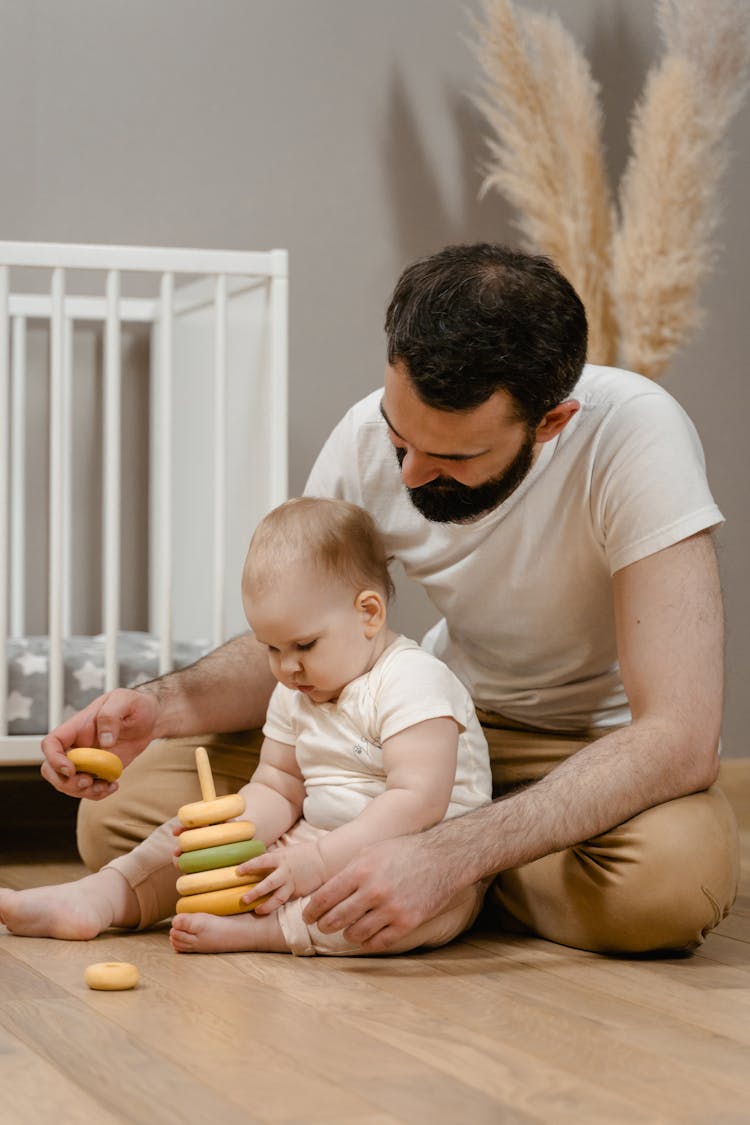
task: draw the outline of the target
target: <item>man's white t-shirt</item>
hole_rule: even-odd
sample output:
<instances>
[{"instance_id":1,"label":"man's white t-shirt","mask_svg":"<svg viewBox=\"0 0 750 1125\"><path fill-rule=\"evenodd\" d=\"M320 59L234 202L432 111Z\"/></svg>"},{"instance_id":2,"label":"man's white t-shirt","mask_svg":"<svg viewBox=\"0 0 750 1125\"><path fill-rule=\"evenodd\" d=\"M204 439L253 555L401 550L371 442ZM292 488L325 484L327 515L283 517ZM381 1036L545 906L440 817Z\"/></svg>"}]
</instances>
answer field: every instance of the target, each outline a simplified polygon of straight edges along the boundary
<instances>
[{"instance_id":1,"label":"man's white t-shirt","mask_svg":"<svg viewBox=\"0 0 750 1125\"><path fill-rule=\"evenodd\" d=\"M570 731L624 724L630 717L617 660L611 577L616 571L723 520L707 483L701 443L691 421L673 397L653 382L627 371L587 365L572 395L582 407L555 439L543 445L529 475L502 505L470 525L429 523L410 503L380 410L380 389L354 406L336 427L316 460L305 490L307 494L340 497L363 506L372 514L385 538L387 551L402 563L407 574L421 584L443 617L422 642L448 665L468 688L477 706L542 729Z\"/></svg>"},{"instance_id":2,"label":"man's white t-shirt","mask_svg":"<svg viewBox=\"0 0 750 1125\"><path fill-rule=\"evenodd\" d=\"M266 736L293 747L305 783L304 820L316 827L330 830L352 821L385 788L386 774L383 766L382 743L419 722L441 717L453 717L459 728L458 751L455 778L445 819L460 815L490 802L492 787L487 744L468 692L448 668L409 638L399 637L388 647L370 671L348 684L334 703L313 703L309 698L278 683L271 698L263 731Z\"/></svg>"}]
</instances>

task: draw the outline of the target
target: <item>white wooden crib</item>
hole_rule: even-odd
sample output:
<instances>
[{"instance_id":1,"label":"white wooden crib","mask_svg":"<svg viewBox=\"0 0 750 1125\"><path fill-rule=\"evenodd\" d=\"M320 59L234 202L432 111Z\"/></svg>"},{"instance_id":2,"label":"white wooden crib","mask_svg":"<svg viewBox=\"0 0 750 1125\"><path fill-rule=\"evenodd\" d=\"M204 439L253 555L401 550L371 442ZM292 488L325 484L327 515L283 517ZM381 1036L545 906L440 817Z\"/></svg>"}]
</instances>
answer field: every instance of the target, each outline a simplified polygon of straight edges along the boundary
<instances>
[{"instance_id":1,"label":"white wooden crib","mask_svg":"<svg viewBox=\"0 0 750 1125\"><path fill-rule=\"evenodd\" d=\"M245 628L239 590L241 566L249 537L260 516L287 496L287 252L248 252L0 242L0 654L0 765L40 761L40 736L89 698L123 683L135 683L186 663ZM44 696L42 717L32 718L40 691Z\"/></svg>"}]
</instances>

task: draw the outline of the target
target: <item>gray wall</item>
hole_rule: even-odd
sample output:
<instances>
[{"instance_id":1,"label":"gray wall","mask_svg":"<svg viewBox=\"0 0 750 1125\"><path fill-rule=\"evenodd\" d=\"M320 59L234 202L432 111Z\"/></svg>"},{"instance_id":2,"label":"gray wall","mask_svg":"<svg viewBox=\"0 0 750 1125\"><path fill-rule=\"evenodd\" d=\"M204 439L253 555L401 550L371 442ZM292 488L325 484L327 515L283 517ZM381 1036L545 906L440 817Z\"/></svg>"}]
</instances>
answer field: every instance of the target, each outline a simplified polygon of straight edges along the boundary
<instances>
[{"instance_id":1,"label":"gray wall","mask_svg":"<svg viewBox=\"0 0 750 1125\"><path fill-rule=\"evenodd\" d=\"M383 365L382 316L387 295L402 267L414 257L451 241L481 238L516 241L508 210L496 196L477 202L484 130L466 96L477 84L477 69L465 41L476 0L65 0L0 0L0 137L4 157L0 188L0 238L265 249L281 245L291 252L291 482L297 492L326 433L347 406L380 383ZM744 576L748 537L745 510L749 474L743 433L748 406L746 261L748 250L749 115L747 106L733 127L734 158L724 189L723 250L704 298L710 315L700 335L674 364L664 383L693 416L704 441L714 491L728 521L719 541L729 623L726 753L748 753L744 732L750 724L745 638L750 627L750 598ZM627 117L658 44L649 0L569 0L558 8L567 25L586 48L604 89L609 157L615 176L625 163ZM430 617L421 597L401 587L399 624L414 632Z\"/></svg>"}]
</instances>

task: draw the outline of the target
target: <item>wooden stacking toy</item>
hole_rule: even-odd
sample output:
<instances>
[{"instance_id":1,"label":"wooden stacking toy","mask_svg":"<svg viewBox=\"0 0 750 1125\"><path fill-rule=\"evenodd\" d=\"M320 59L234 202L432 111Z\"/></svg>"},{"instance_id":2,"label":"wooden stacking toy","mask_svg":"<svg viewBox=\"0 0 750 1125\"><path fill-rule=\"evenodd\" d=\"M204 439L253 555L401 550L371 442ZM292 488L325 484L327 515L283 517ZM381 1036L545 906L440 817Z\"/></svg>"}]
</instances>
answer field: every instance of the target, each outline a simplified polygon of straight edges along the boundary
<instances>
[{"instance_id":1,"label":"wooden stacking toy","mask_svg":"<svg viewBox=\"0 0 750 1125\"><path fill-rule=\"evenodd\" d=\"M220 915L237 914L253 910L263 898L245 904L241 897L263 878L236 874L237 865L265 852L265 844L254 839L255 827L250 821L232 819L244 813L245 803L240 793L217 798L209 761L204 747L198 747L195 752L197 769L203 800L180 807L177 818L186 829L178 838L182 852L177 861L183 874L177 881L177 891L182 897L177 901L176 913L204 912Z\"/></svg>"}]
</instances>

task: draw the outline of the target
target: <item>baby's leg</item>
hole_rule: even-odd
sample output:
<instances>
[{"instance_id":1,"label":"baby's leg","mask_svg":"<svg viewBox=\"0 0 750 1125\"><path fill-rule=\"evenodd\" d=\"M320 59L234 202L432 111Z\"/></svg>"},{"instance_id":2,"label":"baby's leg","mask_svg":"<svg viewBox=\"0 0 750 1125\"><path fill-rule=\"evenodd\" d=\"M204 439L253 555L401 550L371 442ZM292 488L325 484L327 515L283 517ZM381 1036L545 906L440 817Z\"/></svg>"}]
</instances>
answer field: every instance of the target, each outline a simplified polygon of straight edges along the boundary
<instances>
[{"instance_id":1,"label":"baby's leg","mask_svg":"<svg viewBox=\"0 0 750 1125\"><path fill-rule=\"evenodd\" d=\"M301 917L308 900L308 896L287 903L268 916L256 916L251 913L229 916L218 916L201 913L175 915L169 939L175 951L213 953L249 951L258 952L292 952L297 955L362 956L365 952L361 947L350 942L340 933L323 935L316 926L308 926ZM386 956L422 947L433 947L445 944L467 929L478 913L484 893L485 885L470 888L456 896L441 915L427 922L386 951Z\"/></svg>"},{"instance_id":2,"label":"baby's leg","mask_svg":"<svg viewBox=\"0 0 750 1125\"><path fill-rule=\"evenodd\" d=\"M75 882L19 891L0 889L0 919L12 934L26 936L41 936L71 940L90 940L111 926L134 927L140 918L137 898L124 877L114 870L106 869Z\"/></svg>"},{"instance_id":3,"label":"baby's leg","mask_svg":"<svg viewBox=\"0 0 750 1125\"><path fill-rule=\"evenodd\" d=\"M457 937L471 925L478 915L489 880L485 880L458 893L438 916L428 920L384 951L384 955L388 956L423 948L435 948L446 944ZM361 956L370 955L368 951L347 939L343 932L324 933L314 924L306 924L303 915L309 896L286 903L276 912L290 951L298 956L324 955L333 956Z\"/></svg>"},{"instance_id":4,"label":"baby's leg","mask_svg":"<svg viewBox=\"0 0 750 1125\"><path fill-rule=\"evenodd\" d=\"M277 912L264 916L257 916L249 912L243 914L228 916L219 916L203 913L178 914L173 918L169 941L176 952L192 953L196 952L213 953L249 951L260 952L290 952L278 921Z\"/></svg>"},{"instance_id":5,"label":"baby's leg","mask_svg":"<svg viewBox=\"0 0 750 1125\"><path fill-rule=\"evenodd\" d=\"M174 822L169 822L157 829L128 855L119 858L98 872L75 882L21 891L0 890L0 919L13 934L28 936L42 936L73 940L89 940L109 927L135 928L149 925L171 914L177 899L176 886L177 871L174 862L175 839L171 830Z\"/></svg>"}]
</instances>

